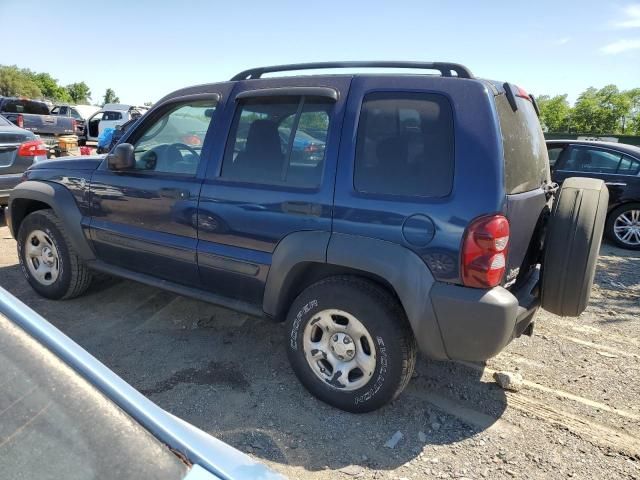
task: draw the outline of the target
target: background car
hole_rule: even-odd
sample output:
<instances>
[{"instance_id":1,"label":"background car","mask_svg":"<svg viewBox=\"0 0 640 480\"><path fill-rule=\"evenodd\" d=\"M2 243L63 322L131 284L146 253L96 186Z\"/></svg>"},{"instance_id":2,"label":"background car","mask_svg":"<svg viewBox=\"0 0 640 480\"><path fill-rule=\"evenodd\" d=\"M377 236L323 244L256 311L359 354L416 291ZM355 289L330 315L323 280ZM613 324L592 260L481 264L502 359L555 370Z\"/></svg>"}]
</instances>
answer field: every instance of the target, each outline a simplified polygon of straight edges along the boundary
<instances>
[{"instance_id":1,"label":"background car","mask_svg":"<svg viewBox=\"0 0 640 480\"><path fill-rule=\"evenodd\" d=\"M103 132L105 128L114 128L127 122L132 119L136 119L143 115L149 109L146 107L134 106L122 104L105 104L102 109L91 116L87 121L87 129L85 141L97 142L99 135Z\"/></svg>"},{"instance_id":2,"label":"background car","mask_svg":"<svg viewBox=\"0 0 640 480\"><path fill-rule=\"evenodd\" d=\"M87 119L100 110L100 107L91 105L56 105L51 110L51 115L55 115L65 117L70 117L76 120L76 134L82 138L86 137L86 123Z\"/></svg>"},{"instance_id":3,"label":"background car","mask_svg":"<svg viewBox=\"0 0 640 480\"><path fill-rule=\"evenodd\" d=\"M17 184L24 171L35 162L42 160L46 160L48 150L45 144L33 133L29 131L18 127L0 115L0 208L6 206L8 202L10 190Z\"/></svg>"},{"instance_id":4,"label":"background car","mask_svg":"<svg viewBox=\"0 0 640 480\"><path fill-rule=\"evenodd\" d=\"M56 328L5 290L0 287L0 357L2 364L0 371L0 405L2 417L0 468L2 478L119 479L213 480L217 479L242 480L256 479L273 480L284 478L239 451L163 410L141 394Z\"/></svg>"},{"instance_id":5,"label":"background car","mask_svg":"<svg viewBox=\"0 0 640 480\"><path fill-rule=\"evenodd\" d=\"M620 143L578 140L548 140L547 144L553 180L560 184L567 178L578 176L603 179L609 190L609 209L605 226L605 235L615 243L623 248L640 250L640 147Z\"/></svg>"}]
</instances>

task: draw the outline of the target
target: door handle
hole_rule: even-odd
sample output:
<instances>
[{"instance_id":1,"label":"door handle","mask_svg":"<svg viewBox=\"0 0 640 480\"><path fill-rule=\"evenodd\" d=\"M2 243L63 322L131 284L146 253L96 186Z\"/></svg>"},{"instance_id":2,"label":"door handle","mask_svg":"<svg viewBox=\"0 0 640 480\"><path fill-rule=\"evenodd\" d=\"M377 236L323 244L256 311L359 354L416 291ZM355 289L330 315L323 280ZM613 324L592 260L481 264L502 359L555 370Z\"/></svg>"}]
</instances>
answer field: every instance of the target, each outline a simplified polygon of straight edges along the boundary
<instances>
[{"instance_id":1,"label":"door handle","mask_svg":"<svg viewBox=\"0 0 640 480\"><path fill-rule=\"evenodd\" d=\"M315 216L321 216L321 205L307 202L293 202L284 202L282 205L282 211L288 213L300 214L304 215Z\"/></svg>"},{"instance_id":2,"label":"door handle","mask_svg":"<svg viewBox=\"0 0 640 480\"><path fill-rule=\"evenodd\" d=\"M627 186L627 183L621 182L605 182L606 185L611 186Z\"/></svg>"}]
</instances>

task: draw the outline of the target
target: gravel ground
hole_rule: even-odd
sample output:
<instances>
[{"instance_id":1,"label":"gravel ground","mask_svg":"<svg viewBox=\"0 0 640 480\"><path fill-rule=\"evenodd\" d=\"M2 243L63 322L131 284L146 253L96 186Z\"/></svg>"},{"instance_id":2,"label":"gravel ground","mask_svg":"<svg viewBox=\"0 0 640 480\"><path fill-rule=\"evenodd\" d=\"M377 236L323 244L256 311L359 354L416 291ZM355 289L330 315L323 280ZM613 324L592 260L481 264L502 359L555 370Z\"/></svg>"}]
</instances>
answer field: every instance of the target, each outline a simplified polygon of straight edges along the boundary
<instances>
[{"instance_id":1,"label":"gravel ground","mask_svg":"<svg viewBox=\"0 0 640 480\"><path fill-rule=\"evenodd\" d=\"M6 227L0 227L0 285L20 298L163 408L259 459L293 479L532 478L640 479L640 254L603 245L589 309L579 319L561 318L541 311L533 336L517 339L502 353L485 364L431 362L421 357L411 384L394 404L371 414L355 415L335 410L314 399L297 381L289 367L284 346L282 325L260 320L132 282L108 278L99 279L82 298L61 302L44 301L31 290L18 268L14 242ZM517 392L506 392L493 381L493 373L505 369L524 376L523 388ZM398 440L393 449L386 446L391 439Z\"/></svg>"}]
</instances>

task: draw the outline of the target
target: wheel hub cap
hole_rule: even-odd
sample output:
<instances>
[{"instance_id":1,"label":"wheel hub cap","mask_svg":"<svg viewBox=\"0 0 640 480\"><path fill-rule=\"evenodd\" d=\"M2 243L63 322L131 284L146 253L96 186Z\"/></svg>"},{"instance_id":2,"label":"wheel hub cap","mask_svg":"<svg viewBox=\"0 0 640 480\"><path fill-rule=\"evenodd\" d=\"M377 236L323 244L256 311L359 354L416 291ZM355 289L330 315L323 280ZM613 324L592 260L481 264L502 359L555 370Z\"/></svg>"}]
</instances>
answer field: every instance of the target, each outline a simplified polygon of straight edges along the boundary
<instances>
[{"instance_id":1,"label":"wheel hub cap","mask_svg":"<svg viewBox=\"0 0 640 480\"><path fill-rule=\"evenodd\" d=\"M338 333L333 335L330 341L330 347L331 351L335 354L337 358L343 361L347 360L351 360L355 355L355 347L353 339L349 335L345 333Z\"/></svg>"},{"instance_id":2,"label":"wheel hub cap","mask_svg":"<svg viewBox=\"0 0 640 480\"><path fill-rule=\"evenodd\" d=\"M345 311L334 309L328 309L318 313L307 324L303 333L304 354L310 368L316 376L333 388L340 389L344 391L356 390L367 384L373 376L377 365L375 345L372 337L365 326L356 317Z\"/></svg>"},{"instance_id":3,"label":"wheel hub cap","mask_svg":"<svg viewBox=\"0 0 640 480\"><path fill-rule=\"evenodd\" d=\"M24 257L24 261L32 277L39 283L43 285L51 285L56 281L59 275L60 266L57 248L48 234L41 230L33 230L27 237L25 245Z\"/></svg>"}]
</instances>

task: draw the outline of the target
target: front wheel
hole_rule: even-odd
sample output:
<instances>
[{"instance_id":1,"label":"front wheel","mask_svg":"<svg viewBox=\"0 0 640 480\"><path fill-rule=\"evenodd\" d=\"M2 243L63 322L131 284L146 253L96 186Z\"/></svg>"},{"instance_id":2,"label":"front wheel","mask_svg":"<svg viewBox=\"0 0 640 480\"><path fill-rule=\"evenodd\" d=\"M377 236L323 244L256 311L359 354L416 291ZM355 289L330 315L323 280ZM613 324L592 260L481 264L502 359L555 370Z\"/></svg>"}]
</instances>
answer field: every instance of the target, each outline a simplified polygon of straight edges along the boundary
<instances>
[{"instance_id":1,"label":"front wheel","mask_svg":"<svg viewBox=\"0 0 640 480\"><path fill-rule=\"evenodd\" d=\"M64 232L62 224L56 215L50 210L39 210L30 214L21 222L17 238L18 256L22 270L33 289L41 295L50 299L66 299L75 297L83 293L88 287L91 281L91 273L76 254Z\"/></svg>"},{"instance_id":2,"label":"front wheel","mask_svg":"<svg viewBox=\"0 0 640 480\"><path fill-rule=\"evenodd\" d=\"M640 250L640 203L630 203L621 206L612 211L608 217L605 229L608 238L624 249Z\"/></svg>"},{"instance_id":3,"label":"front wheel","mask_svg":"<svg viewBox=\"0 0 640 480\"><path fill-rule=\"evenodd\" d=\"M321 400L337 408L356 413L372 411L395 399L404 389L412 375L416 359L416 343L403 310L396 298L383 288L366 280L354 277L332 277L312 285L302 292L292 305L287 318L288 344L288 356L297 377L311 393Z\"/></svg>"}]
</instances>

